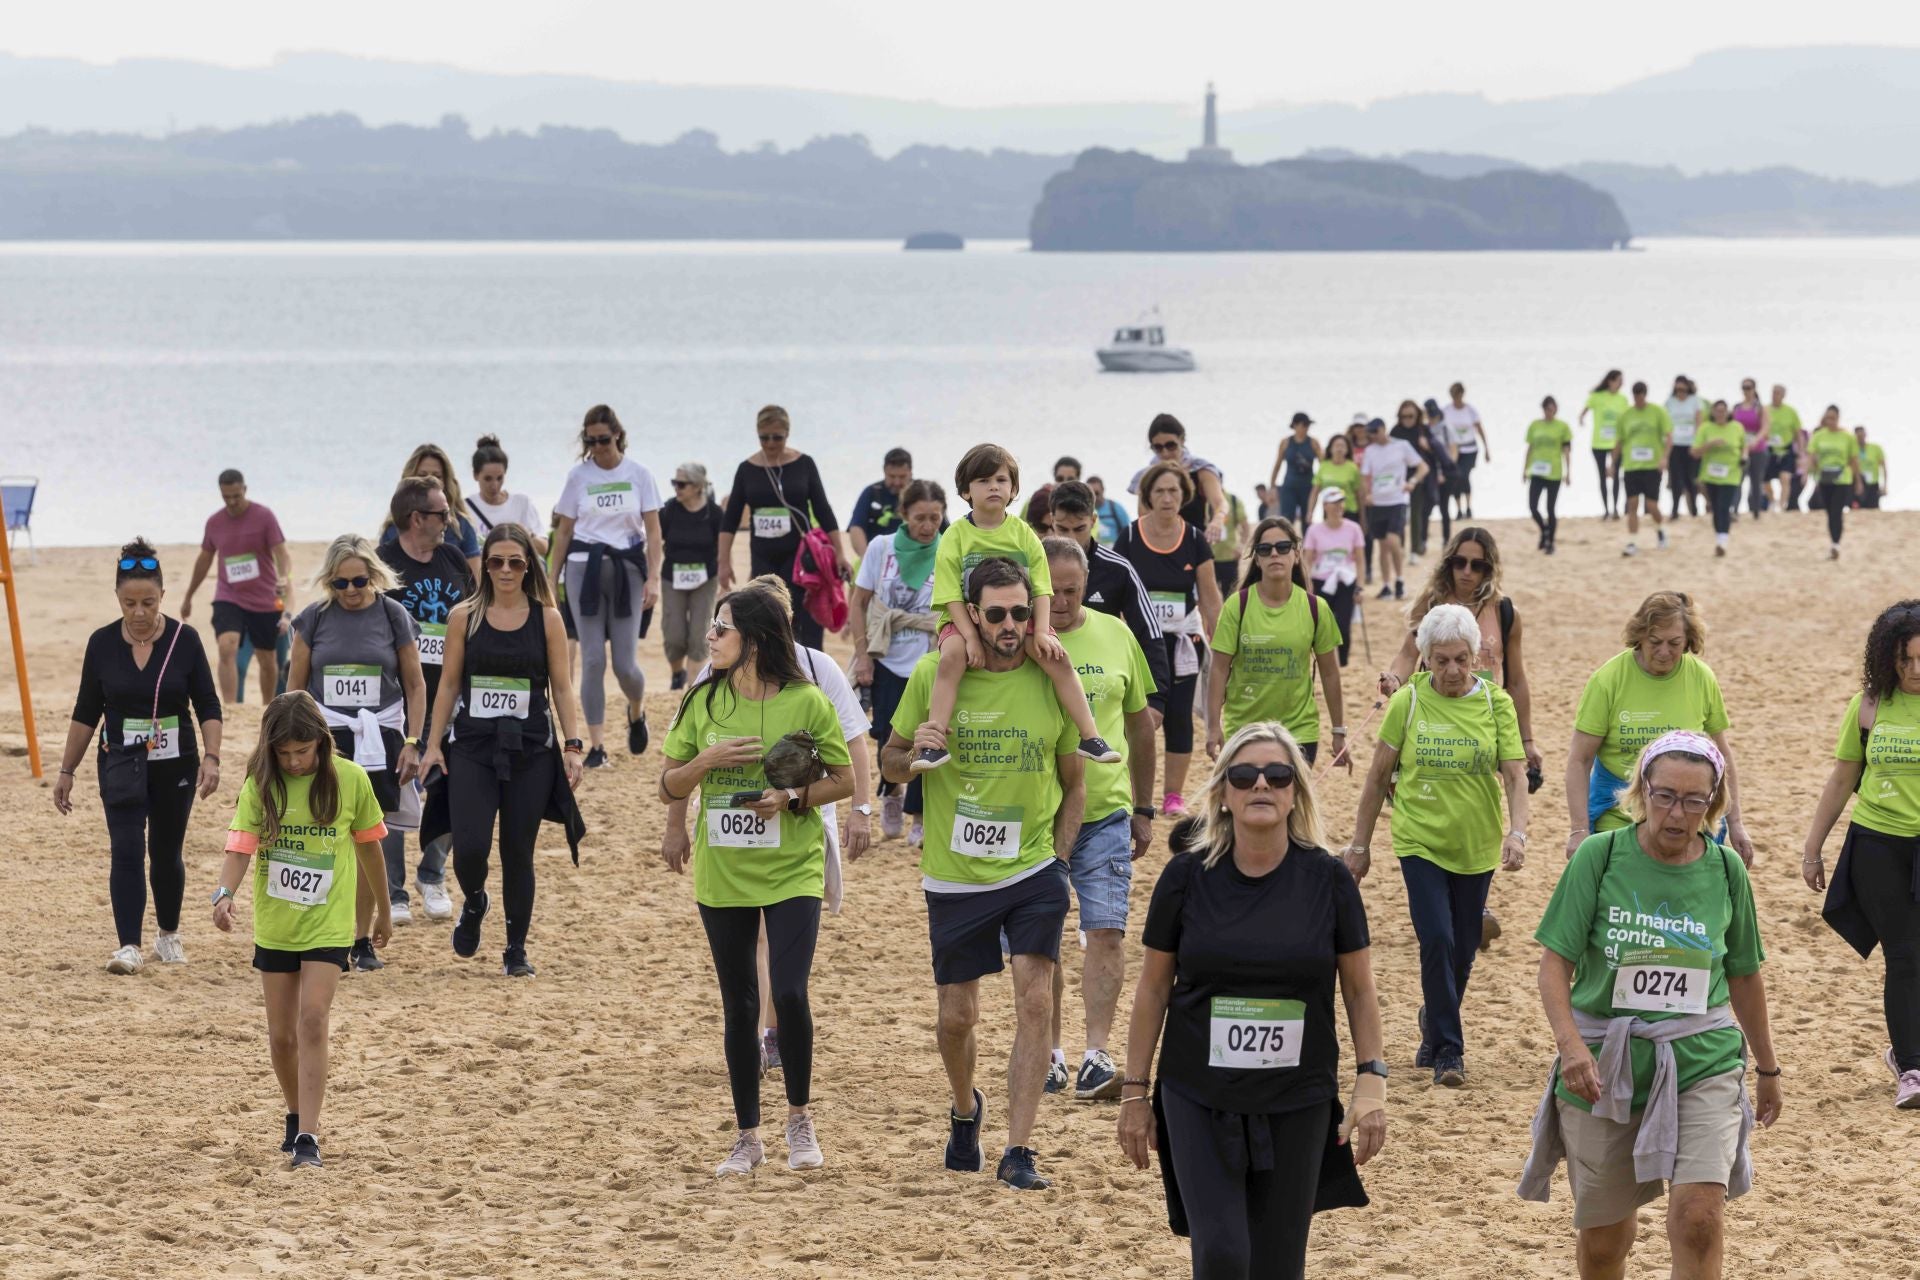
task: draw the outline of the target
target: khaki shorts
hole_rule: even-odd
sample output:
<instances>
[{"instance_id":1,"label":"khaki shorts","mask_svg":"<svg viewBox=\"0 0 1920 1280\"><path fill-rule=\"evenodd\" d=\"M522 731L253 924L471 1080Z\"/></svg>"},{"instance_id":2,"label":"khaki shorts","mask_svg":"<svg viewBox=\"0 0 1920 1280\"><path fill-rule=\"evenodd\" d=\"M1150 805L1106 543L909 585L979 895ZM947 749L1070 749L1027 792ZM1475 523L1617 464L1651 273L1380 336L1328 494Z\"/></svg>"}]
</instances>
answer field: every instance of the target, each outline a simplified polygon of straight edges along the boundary
<instances>
[{"instance_id":1,"label":"khaki shorts","mask_svg":"<svg viewBox=\"0 0 1920 1280\"><path fill-rule=\"evenodd\" d=\"M1611 1225L1630 1217L1638 1207L1661 1197L1668 1188L1660 1181L1641 1182L1635 1177L1633 1149L1644 1115L1637 1113L1627 1125L1603 1119L1556 1097L1575 1209L1574 1226L1582 1229ZM1701 1081L1678 1098L1678 1142L1673 1184L1726 1184L1735 1159L1741 1122L1739 1099L1744 1073L1731 1072Z\"/></svg>"}]
</instances>

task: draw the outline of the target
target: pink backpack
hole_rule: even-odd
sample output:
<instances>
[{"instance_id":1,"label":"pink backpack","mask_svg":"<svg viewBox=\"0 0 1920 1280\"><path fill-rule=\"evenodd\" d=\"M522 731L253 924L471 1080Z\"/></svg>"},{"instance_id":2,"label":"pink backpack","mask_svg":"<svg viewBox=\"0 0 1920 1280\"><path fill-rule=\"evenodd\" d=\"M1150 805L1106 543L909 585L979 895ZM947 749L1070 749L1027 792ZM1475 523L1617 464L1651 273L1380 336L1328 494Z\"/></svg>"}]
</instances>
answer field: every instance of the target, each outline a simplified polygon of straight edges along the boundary
<instances>
[{"instance_id":1,"label":"pink backpack","mask_svg":"<svg viewBox=\"0 0 1920 1280\"><path fill-rule=\"evenodd\" d=\"M838 633L846 626L849 610L845 588L840 573L840 563L831 535L815 526L804 533L793 564L793 582L803 590L805 608L810 616L830 633Z\"/></svg>"}]
</instances>

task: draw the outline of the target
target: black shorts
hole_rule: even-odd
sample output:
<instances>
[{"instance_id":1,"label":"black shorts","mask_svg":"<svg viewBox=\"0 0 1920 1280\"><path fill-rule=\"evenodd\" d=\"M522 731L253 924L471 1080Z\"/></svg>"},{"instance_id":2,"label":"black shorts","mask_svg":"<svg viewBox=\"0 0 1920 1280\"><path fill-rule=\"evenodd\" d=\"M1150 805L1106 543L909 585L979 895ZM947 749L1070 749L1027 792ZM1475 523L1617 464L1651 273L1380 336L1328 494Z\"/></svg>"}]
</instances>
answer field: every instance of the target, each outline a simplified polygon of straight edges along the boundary
<instances>
[{"instance_id":1,"label":"black shorts","mask_svg":"<svg viewBox=\"0 0 1920 1280\"><path fill-rule=\"evenodd\" d=\"M1769 453L1765 478L1771 480L1784 475L1791 478L1795 470L1796 462L1794 454L1789 451L1785 453Z\"/></svg>"},{"instance_id":2,"label":"black shorts","mask_svg":"<svg viewBox=\"0 0 1920 1280\"><path fill-rule=\"evenodd\" d=\"M275 653L278 639L278 626L281 616L280 611L253 611L244 609L230 601L214 601L212 608L212 622L215 635L238 633L248 638L256 650L268 654Z\"/></svg>"},{"instance_id":3,"label":"black shorts","mask_svg":"<svg viewBox=\"0 0 1920 1280\"><path fill-rule=\"evenodd\" d=\"M1378 540L1389 535L1403 536L1406 528L1408 508L1406 504L1388 506L1367 506L1366 532L1368 537Z\"/></svg>"},{"instance_id":4,"label":"black shorts","mask_svg":"<svg viewBox=\"0 0 1920 1280\"><path fill-rule=\"evenodd\" d=\"M969 893L925 892L934 974L939 985L965 983L1004 969L1000 936L1004 930L1011 955L1041 955L1057 963L1063 927L1071 905L1068 865L1057 858L1012 886Z\"/></svg>"},{"instance_id":5,"label":"black shorts","mask_svg":"<svg viewBox=\"0 0 1920 1280\"><path fill-rule=\"evenodd\" d=\"M570 600L563 597L558 602L557 606L562 617L565 634L568 639L577 642L578 638L577 625Z\"/></svg>"},{"instance_id":6,"label":"black shorts","mask_svg":"<svg viewBox=\"0 0 1920 1280\"><path fill-rule=\"evenodd\" d=\"M1639 497L1657 502L1660 494L1661 472L1657 470L1636 470L1623 472L1624 493L1627 498Z\"/></svg>"},{"instance_id":7,"label":"black shorts","mask_svg":"<svg viewBox=\"0 0 1920 1280\"><path fill-rule=\"evenodd\" d=\"M349 969L349 947L322 947L296 951L264 948L256 945L252 964L255 969L265 973L293 974L300 972L303 962L336 964L344 973Z\"/></svg>"}]
</instances>

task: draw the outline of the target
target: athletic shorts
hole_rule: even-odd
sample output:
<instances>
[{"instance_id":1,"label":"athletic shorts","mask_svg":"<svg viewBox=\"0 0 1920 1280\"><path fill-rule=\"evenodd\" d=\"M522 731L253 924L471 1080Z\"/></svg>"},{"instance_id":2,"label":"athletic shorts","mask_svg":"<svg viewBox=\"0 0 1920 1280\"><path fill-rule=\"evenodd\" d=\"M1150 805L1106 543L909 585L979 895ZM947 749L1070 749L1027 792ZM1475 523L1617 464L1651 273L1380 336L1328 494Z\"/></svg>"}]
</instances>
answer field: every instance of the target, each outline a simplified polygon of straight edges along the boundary
<instances>
[{"instance_id":1,"label":"athletic shorts","mask_svg":"<svg viewBox=\"0 0 1920 1280\"><path fill-rule=\"evenodd\" d=\"M1791 478L1795 469L1796 461L1792 451L1784 453L1769 453L1767 462L1766 479L1771 480L1784 475Z\"/></svg>"},{"instance_id":2,"label":"athletic shorts","mask_svg":"<svg viewBox=\"0 0 1920 1280\"><path fill-rule=\"evenodd\" d=\"M1125 930L1128 920L1132 865L1131 811L1121 810L1100 821L1082 825L1068 862L1070 878L1078 908L1080 930L1112 929Z\"/></svg>"},{"instance_id":3,"label":"athletic shorts","mask_svg":"<svg viewBox=\"0 0 1920 1280\"><path fill-rule=\"evenodd\" d=\"M1659 470L1636 470L1623 472L1624 493L1627 498L1639 497L1657 502L1660 494L1661 474Z\"/></svg>"},{"instance_id":4,"label":"athletic shorts","mask_svg":"<svg viewBox=\"0 0 1920 1280\"><path fill-rule=\"evenodd\" d=\"M1368 537L1378 540L1390 535L1402 536L1406 528L1408 507L1405 503L1391 506L1370 506L1366 508L1366 530Z\"/></svg>"},{"instance_id":5,"label":"athletic shorts","mask_svg":"<svg viewBox=\"0 0 1920 1280\"><path fill-rule=\"evenodd\" d=\"M288 974L299 973L304 962L336 964L344 973L349 969L349 947L323 947L297 951L266 948L256 945L253 960L253 967L261 972Z\"/></svg>"},{"instance_id":6,"label":"athletic shorts","mask_svg":"<svg viewBox=\"0 0 1920 1280\"><path fill-rule=\"evenodd\" d=\"M934 974L939 985L965 983L1004 969L1001 938L1004 931L1011 955L1040 955L1057 963L1062 931L1071 903L1067 865L1056 859L1011 886L966 893L925 891Z\"/></svg>"},{"instance_id":7,"label":"athletic shorts","mask_svg":"<svg viewBox=\"0 0 1920 1280\"><path fill-rule=\"evenodd\" d=\"M230 601L214 601L212 608L212 622L215 635L238 633L247 637L257 651L270 654L275 652L278 638L278 626L281 616L280 611L252 611L244 609Z\"/></svg>"},{"instance_id":8,"label":"athletic shorts","mask_svg":"<svg viewBox=\"0 0 1920 1280\"><path fill-rule=\"evenodd\" d=\"M1574 1201L1575 1228L1604 1227L1630 1218L1638 1207L1659 1198L1668 1189L1661 1181L1639 1182L1635 1174L1633 1149L1645 1113L1636 1114L1627 1125L1598 1117L1556 1097L1567 1156L1567 1168ZM1678 1143L1672 1183L1726 1184L1735 1159L1742 1116L1738 1102L1744 1070L1705 1079L1678 1097Z\"/></svg>"}]
</instances>

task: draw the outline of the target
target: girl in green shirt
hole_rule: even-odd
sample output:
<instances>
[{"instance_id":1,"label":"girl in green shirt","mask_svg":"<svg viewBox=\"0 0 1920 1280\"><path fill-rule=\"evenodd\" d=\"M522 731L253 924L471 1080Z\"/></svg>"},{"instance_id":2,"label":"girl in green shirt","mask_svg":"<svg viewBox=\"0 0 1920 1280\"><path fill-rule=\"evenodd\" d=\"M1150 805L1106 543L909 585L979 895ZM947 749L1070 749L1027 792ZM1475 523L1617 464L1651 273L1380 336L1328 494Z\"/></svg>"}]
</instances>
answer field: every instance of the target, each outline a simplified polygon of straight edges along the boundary
<instances>
[{"instance_id":1,"label":"girl in green shirt","mask_svg":"<svg viewBox=\"0 0 1920 1280\"><path fill-rule=\"evenodd\" d=\"M1746 434L1742 425L1731 419L1726 400L1716 400L1711 407L1709 422L1699 426L1690 452L1699 464L1699 476L1709 498L1715 534L1715 557L1725 557L1743 479L1743 466L1746 455Z\"/></svg>"},{"instance_id":2,"label":"girl in green shirt","mask_svg":"<svg viewBox=\"0 0 1920 1280\"><path fill-rule=\"evenodd\" d=\"M1620 369L1609 370L1588 398L1579 418L1583 425L1591 412L1594 418L1591 446L1603 503L1603 519L1619 519L1622 480L1618 466L1612 467L1612 490L1609 498L1609 467L1618 438L1618 418L1628 407L1628 401L1621 391L1625 377Z\"/></svg>"},{"instance_id":3,"label":"girl in green shirt","mask_svg":"<svg viewBox=\"0 0 1920 1280\"><path fill-rule=\"evenodd\" d=\"M1829 560L1839 559L1845 511L1864 490L1859 467L1860 455L1859 443L1853 433L1840 426L1840 409L1830 404L1823 415L1820 425L1809 437L1808 445L1819 486L1819 493L1825 510L1830 540Z\"/></svg>"}]
</instances>

